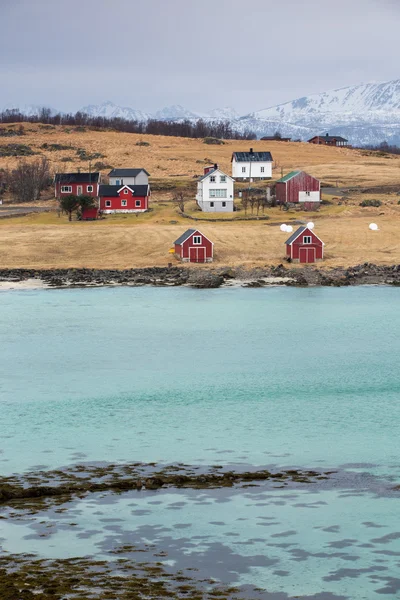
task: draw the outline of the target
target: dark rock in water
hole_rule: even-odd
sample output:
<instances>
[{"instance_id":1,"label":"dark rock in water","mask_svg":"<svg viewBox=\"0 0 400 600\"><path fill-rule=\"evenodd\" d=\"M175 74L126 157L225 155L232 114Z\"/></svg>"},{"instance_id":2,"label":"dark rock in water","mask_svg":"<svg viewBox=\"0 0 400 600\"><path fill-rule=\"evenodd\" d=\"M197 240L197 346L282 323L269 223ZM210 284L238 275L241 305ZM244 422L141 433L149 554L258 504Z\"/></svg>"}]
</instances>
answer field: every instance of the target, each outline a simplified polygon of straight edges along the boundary
<instances>
[{"instance_id":1,"label":"dark rock in water","mask_svg":"<svg viewBox=\"0 0 400 600\"><path fill-rule=\"evenodd\" d=\"M224 279L222 275L210 272L205 272L199 273L194 271L190 276L188 282L192 287L199 288L209 289L216 288L220 287L223 283Z\"/></svg>"}]
</instances>

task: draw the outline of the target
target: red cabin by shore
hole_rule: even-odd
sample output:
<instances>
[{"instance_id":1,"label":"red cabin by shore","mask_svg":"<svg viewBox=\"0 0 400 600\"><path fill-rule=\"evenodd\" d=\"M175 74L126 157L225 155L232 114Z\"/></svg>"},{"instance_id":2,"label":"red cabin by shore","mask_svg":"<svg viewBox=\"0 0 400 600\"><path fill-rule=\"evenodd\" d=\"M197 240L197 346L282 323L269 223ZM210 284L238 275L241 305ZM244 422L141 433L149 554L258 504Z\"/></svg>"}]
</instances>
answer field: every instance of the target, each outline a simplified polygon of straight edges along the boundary
<instances>
[{"instance_id":1,"label":"red cabin by shore","mask_svg":"<svg viewBox=\"0 0 400 600\"><path fill-rule=\"evenodd\" d=\"M144 212L148 210L150 191L149 185L136 185L130 184L128 185L100 185L99 195L100 197L100 211L106 214L121 213L133 213Z\"/></svg>"},{"instance_id":2,"label":"red cabin by shore","mask_svg":"<svg viewBox=\"0 0 400 600\"><path fill-rule=\"evenodd\" d=\"M174 242L175 255L183 262L188 262L201 263L212 262L213 258L213 243L199 231L194 229L189 229Z\"/></svg>"},{"instance_id":3,"label":"red cabin by shore","mask_svg":"<svg viewBox=\"0 0 400 600\"><path fill-rule=\"evenodd\" d=\"M55 176L55 197L58 198L72 194L78 196L83 195L95 197L97 198L99 194L100 173L98 171L93 173L57 173Z\"/></svg>"},{"instance_id":4,"label":"red cabin by shore","mask_svg":"<svg viewBox=\"0 0 400 600\"><path fill-rule=\"evenodd\" d=\"M307 227L301 227L295 232L294 232L286 242L286 254L293 262L308 263L312 263L323 259L324 249L324 243L312 230Z\"/></svg>"},{"instance_id":5,"label":"red cabin by shore","mask_svg":"<svg viewBox=\"0 0 400 600\"><path fill-rule=\"evenodd\" d=\"M302 171L292 171L276 182L276 199L279 204L292 203L301 203L306 209L318 207L321 199L320 194L320 181L308 174Z\"/></svg>"}]
</instances>

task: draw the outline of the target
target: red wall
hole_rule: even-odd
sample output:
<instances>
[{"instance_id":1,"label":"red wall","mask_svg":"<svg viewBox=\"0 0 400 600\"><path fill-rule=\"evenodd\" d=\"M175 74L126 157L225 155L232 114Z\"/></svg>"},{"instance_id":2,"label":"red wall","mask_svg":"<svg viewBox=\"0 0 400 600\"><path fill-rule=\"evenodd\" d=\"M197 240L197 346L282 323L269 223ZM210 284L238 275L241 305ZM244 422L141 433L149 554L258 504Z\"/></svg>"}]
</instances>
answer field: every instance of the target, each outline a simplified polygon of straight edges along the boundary
<instances>
[{"instance_id":1,"label":"red wall","mask_svg":"<svg viewBox=\"0 0 400 600\"><path fill-rule=\"evenodd\" d=\"M70 183L55 183L55 193L56 197L69 195L71 194L78 195L78 187L82 188L81 194L96 197L98 196L98 183L91 183L87 182L82 184ZM70 186L73 190L69 192L61 192L61 187L65 186ZM93 186L93 191L88 193L87 189L88 184Z\"/></svg>"},{"instance_id":2,"label":"red wall","mask_svg":"<svg viewBox=\"0 0 400 600\"><path fill-rule=\"evenodd\" d=\"M148 210L148 196L142 197L133 196L132 192L129 189L127 194L124 193L125 190L123 190L118 197L113 196L111 197L104 196L100 197L100 210ZM123 200L127 202L126 206L121 205ZM106 201L110 202L112 206L106 206ZM140 202L140 206L136 206L136 202Z\"/></svg>"},{"instance_id":3,"label":"red wall","mask_svg":"<svg viewBox=\"0 0 400 600\"><path fill-rule=\"evenodd\" d=\"M285 183L276 183L276 195L278 203L283 203L287 202L294 203L299 203L299 192L311 191L310 192L320 191L320 181L305 172L300 172L299 174Z\"/></svg>"},{"instance_id":4,"label":"red wall","mask_svg":"<svg viewBox=\"0 0 400 600\"><path fill-rule=\"evenodd\" d=\"M312 230L306 229L293 243L291 253L290 252L290 247L291 246L287 245L287 255L291 257L293 261L299 259L299 251L300 247L315 248L316 250L316 259L323 259L323 245L322 243L313 232ZM303 244L303 236L311 236L312 240L312 244Z\"/></svg>"}]
</instances>

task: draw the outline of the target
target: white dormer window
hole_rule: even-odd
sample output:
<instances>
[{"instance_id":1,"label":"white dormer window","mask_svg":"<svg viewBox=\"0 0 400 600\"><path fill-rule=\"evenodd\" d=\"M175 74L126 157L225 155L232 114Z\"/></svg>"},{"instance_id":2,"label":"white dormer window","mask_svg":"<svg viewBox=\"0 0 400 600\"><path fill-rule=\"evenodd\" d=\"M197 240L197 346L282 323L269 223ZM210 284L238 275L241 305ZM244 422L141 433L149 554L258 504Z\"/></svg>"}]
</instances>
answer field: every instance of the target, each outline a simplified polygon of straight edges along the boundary
<instances>
[{"instance_id":1,"label":"white dormer window","mask_svg":"<svg viewBox=\"0 0 400 600\"><path fill-rule=\"evenodd\" d=\"M225 175L221 175L220 178L220 183L226 183L226 177Z\"/></svg>"},{"instance_id":2,"label":"white dormer window","mask_svg":"<svg viewBox=\"0 0 400 600\"><path fill-rule=\"evenodd\" d=\"M303 236L303 244L311 244L312 242L312 240L311 236Z\"/></svg>"},{"instance_id":3,"label":"white dormer window","mask_svg":"<svg viewBox=\"0 0 400 600\"><path fill-rule=\"evenodd\" d=\"M215 176L210 176L210 182L214 183L216 180Z\"/></svg>"},{"instance_id":4,"label":"white dormer window","mask_svg":"<svg viewBox=\"0 0 400 600\"><path fill-rule=\"evenodd\" d=\"M200 245L201 243L201 236L194 236L193 239L193 244L196 245Z\"/></svg>"},{"instance_id":5,"label":"white dormer window","mask_svg":"<svg viewBox=\"0 0 400 600\"><path fill-rule=\"evenodd\" d=\"M128 189L124 189L124 194L128 194Z\"/></svg>"}]
</instances>

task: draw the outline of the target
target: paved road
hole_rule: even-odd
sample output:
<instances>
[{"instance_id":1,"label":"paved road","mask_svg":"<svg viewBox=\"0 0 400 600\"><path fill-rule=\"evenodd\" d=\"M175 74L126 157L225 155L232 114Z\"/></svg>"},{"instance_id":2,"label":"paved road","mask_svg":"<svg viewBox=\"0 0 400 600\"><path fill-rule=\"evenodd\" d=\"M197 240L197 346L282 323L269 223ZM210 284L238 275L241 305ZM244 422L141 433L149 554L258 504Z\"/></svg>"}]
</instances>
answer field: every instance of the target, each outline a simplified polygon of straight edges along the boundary
<instances>
[{"instance_id":1,"label":"paved road","mask_svg":"<svg viewBox=\"0 0 400 600\"><path fill-rule=\"evenodd\" d=\"M16 216L21 216L33 213L42 212L49 212L51 209L44 207L26 206L28 207L15 207L0 205L0 218L4 218Z\"/></svg>"}]
</instances>

